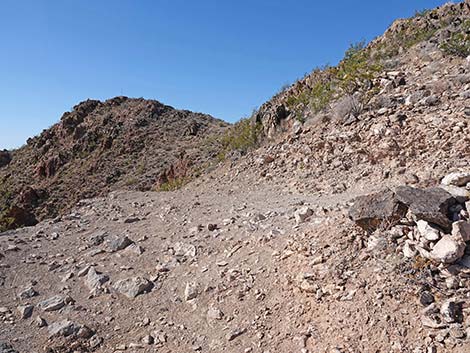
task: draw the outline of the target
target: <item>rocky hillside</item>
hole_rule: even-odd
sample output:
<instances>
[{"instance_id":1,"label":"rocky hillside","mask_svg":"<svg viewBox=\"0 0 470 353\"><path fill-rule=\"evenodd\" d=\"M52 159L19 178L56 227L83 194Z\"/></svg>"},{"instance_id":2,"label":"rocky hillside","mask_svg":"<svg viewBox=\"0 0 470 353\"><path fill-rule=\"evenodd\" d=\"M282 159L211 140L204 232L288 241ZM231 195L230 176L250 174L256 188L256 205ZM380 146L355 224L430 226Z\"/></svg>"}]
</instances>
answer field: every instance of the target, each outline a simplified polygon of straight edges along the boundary
<instances>
[{"instance_id":1,"label":"rocky hillside","mask_svg":"<svg viewBox=\"0 0 470 353\"><path fill-rule=\"evenodd\" d=\"M80 199L101 195L115 189L149 190L153 188L171 189L182 183L200 168L204 168L218 153L217 147L210 140L211 135L218 135L229 125L208 115L178 110L155 101L117 97L104 102L88 100L79 104L63 115L59 122L36 137L29 139L26 145L16 151L0 151L0 228L12 228L23 225L30 225L46 217L53 217L68 209Z\"/></svg>"}]
</instances>

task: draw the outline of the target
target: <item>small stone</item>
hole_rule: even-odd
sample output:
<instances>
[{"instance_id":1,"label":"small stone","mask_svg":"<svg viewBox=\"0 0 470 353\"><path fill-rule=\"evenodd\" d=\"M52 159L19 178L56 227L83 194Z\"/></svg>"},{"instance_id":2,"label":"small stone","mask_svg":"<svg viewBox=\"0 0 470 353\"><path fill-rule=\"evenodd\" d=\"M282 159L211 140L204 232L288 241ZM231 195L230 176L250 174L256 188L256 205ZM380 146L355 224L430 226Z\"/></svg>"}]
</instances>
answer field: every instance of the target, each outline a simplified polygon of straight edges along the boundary
<instances>
[{"instance_id":1,"label":"small stone","mask_svg":"<svg viewBox=\"0 0 470 353\"><path fill-rule=\"evenodd\" d=\"M142 338L142 342L145 344L150 345L154 343L154 339L151 335L147 335Z\"/></svg>"},{"instance_id":2,"label":"small stone","mask_svg":"<svg viewBox=\"0 0 470 353\"><path fill-rule=\"evenodd\" d=\"M185 288L184 295L186 301L192 300L196 298L198 295L199 287L197 283L193 282L188 282Z\"/></svg>"},{"instance_id":3,"label":"small stone","mask_svg":"<svg viewBox=\"0 0 470 353\"><path fill-rule=\"evenodd\" d=\"M144 278L140 277L135 277L131 278L120 280L114 284L113 288L122 294L126 295L129 298L134 298L141 294L142 294L151 290L153 286L152 282Z\"/></svg>"},{"instance_id":4,"label":"small stone","mask_svg":"<svg viewBox=\"0 0 470 353\"><path fill-rule=\"evenodd\" d=\"M434 295L431 293L427 291L422 291L424 292L421 292L419 300L422 305L427 307L435 301Z\"/></svg>"},{"instance_id":5,"label":"small stone","mask_svg":"<svg viewBox=\"0 0 470 353\"><path fill-rule=\"evenodd\" d=\"M28 287L19 293L18 296L21 299L28 299L38 295L38 294L32 287Z\"/></svg>"},{"instance_id":6,"label":"small stone","mask_svg":"<svg viewBox=\"0 0 470 353\"><path fill-rule=\"evenodd\" d=\"M85 282L90 291L95 292L100 290L103 284L107 282L110 278L108 276L97 272L94 267L90 267L85 278Z\"/></svg>"},{"instance_id":7,"label":"small stone","mask_svg":"<svg viewBox=\"0 0 470 353\"><path fill-rule=\"evenodd\" d=\"M452 323L457 321L461 313L461 306L455 300L451 299L446 301L445 301L443 305L441 307L440 311L444 320L449 323Z\"/></svg>"},{"instance_id":8,"label":"small stone","mask_svg":"<svg viewBox=\"0 0 470 353\"><path fill-rule=\"evenodd\" d=\"M54 324L49 325L49 337L54 337L59 336L66 337L75 334L80 330L81 326L74 323L74 322L67 320L63 320L63 321L52 323Z\"/></svg>"},{"instance_id":9,"label":"small stone","mask_svg":"<svg viewBox=\"0 0 470 353\"><path fill-rule=\"evenodd\" d=\"M207 314L207 318L211 320L220 320L222 319L224 314L223 313L220 309L213 307L209 307Z\"/></svg>"},{"instance_id":10,"label":"small stone","mask_svg":"<svg viewBox=\"0 0 470 353\"><path fill-rule=\"evenodd\" d=\"M127 236L118 236L111 239L108 243L108 247L111 252L114 252L119 251L124 249L133 243Z\"/></svg>"},{"instance_id":11,"label":"small stone","mask_svg":"<svg viewBox=\"0 0 470 353\"><path fill-rule=\"evenodd\" d=\"M218 228L217 224L208 224L207 227L209 231L215 231L217 228L218 230Z\"/></svg>"},{"instance_id":12,"label":"small stone","mask_svg":"<svg viewBox=\"0 0 470 353\"><path fill-rule=\"evenodd\" d=\"M43 327L47 326L47 322L44 320L46 319L44 319L39 316L37 316L35 320L36 325L40 328Z\"/></svg>"},{"instance_id":13,"label":"small stone","mask_svg":"<svg viewBox=\"0 0 470 353\"><path fill-rule=\"evenodd\" d=\"M41 302L37 306L44 311L55 311L60 309L64 307L65 305L65 299L61 296L57 295Z\"/></svg>"},{"instance_id":14,"label":"small stone","mask_svg":"<svg viewBox=\"0 0 470 353\"><path fill-rule=\"evenodd\" d=\"M304 222L310 217L313 215L313 210L310 208L306 206L299 209L294 212L294 217L297 224L303 223Z\"/></svg>"},{"instance_id":15,"label":"small stone","mask_svg":"<svg viewBox=\"0 0 470 353\"><path fill-rule=\"evenodd\" d=\"M228 341L232 341L233 340L241 335L246 332L246 329L244 328L240 329L236 329L227 334L227 336L226 336Z\"/></svg>"},{"instance_id":16,"label":"small stone","mask_svg":"<svg viewBox=\"0 0 470 353\"><path fill-rule=\"evenodd\" d=\"M23 305L25 306L20 306L19 305L18 310L22 319L26 319L32 316L34 306L32 305Z\"/></svg>"},{"instance_id":17,"label":"small stone","mask_svg":"<svg viewBox=\"0 0 470 353\"><path fill-rule=\"evenodd\" d=\"M420 234L423 237L427 240L432 241L436 241L440 239L440 231L433 227L427 222L423 220L418 220L417 223L417 227Z\"/></svg>"}]
</instances>

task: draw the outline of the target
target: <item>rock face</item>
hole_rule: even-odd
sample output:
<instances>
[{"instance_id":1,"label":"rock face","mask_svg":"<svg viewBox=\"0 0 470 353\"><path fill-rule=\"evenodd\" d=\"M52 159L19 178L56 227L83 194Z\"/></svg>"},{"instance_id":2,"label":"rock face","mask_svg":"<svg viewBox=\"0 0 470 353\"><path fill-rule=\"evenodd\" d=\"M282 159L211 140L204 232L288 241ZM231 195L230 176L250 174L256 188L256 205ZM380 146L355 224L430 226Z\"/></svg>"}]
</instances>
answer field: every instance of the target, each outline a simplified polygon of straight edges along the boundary
<instances>
[{"instance_id":1,"label":"rock face","mask_svg":"<svg viewBox=\"0 0 470 353\"><path fill-rule=\"evenodd\" d=\"M407 209L406 205L398 201L394 193L388 189L383 191L365 196L361 196L355 199L353 205L349 210L349 217L361 227L367 230L374 230L386 222L391 224L395 223L406 215Z\"/></svg>"},{"instance_id":2,"label":"rock face","mask_svg":"<svg viewBox=\"0 0 470 353\"><path fill-rule=\"evenodd\" d=\"M147 292L151 290L153 286L152 282L144 278L140 277L135 277L131 278L120 280L113 285L114 289L124 295L130 298L134 298L143 293Z\"/></svg>"}]
</instances>

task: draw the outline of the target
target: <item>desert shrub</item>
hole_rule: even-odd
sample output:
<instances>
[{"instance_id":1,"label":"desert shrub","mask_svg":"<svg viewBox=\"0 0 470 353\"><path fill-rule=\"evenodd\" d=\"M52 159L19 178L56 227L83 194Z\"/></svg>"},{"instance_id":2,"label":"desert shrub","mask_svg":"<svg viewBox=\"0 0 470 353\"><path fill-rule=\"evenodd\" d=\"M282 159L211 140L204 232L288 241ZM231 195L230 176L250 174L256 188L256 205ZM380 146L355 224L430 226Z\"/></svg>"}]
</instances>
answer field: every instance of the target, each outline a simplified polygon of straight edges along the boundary
<instances>
[{"instance_id":1,"label":"desert shrub","mask_svg":"<svg viewBox=\"0 0 470 353\"><path fill-rule=\"evenodd\" d=\"M334 114L338 119L343 119L351 115L358 117L361 113L363 109L363 106L359 99L351 95L347 95L339 100L333 107Z\"/></svg>"},{"instance_id":2,"label":"desert shrub","mask_svg":"<svg viewBox=\"0 0 470 353\"><path fill-rule=\"evenodd\" d=\"M460 31L453 33L448 40L441 45L441 49L447 54L462 57L466 57L470 55L470 20L465 20L461 25Z\"/></svg>"},{"instance_id":3,"label":"desert shrub","mask_svg":"<svg viewBox=\"0 0 470 353\"><path fill-rule=\"evenodd\" d=\"M365 42L359 42L359 43L351 45L349 49L347 50L343 59L338 65L337 74L337 78L339 81L339 85L346 93L352 93L362 86L368 81L374 78L382 69L382 68L378 61L371 58L370 49L365 47Z\"/></svg>"},{"instance_id":4,"label":"desert shrub","mask_svg":"<svg viewBox=\"0 0 470 353\"><path fill-rule=\"evenodd\" d=\"M172 191L180 189L182 187L189 182L189 178L185 177L178 177L169 180L166 182L161 184L157 189L157 191Z\"/></svg>"},{"instance_id":5,"label":"desert shrub","mask_svg":"<svg viewBox=\"0 0 470 353\"><path fill-rule=\"evenodd\" d=\"M242 119L236 123L226 131L224 135L220 138L221 150L220 156L224 155L228 152L236 150L245 153L249 150L258 146L262 135L262 124L258 122L254 122L250 119Z\"/></svg>"}]
</instances>

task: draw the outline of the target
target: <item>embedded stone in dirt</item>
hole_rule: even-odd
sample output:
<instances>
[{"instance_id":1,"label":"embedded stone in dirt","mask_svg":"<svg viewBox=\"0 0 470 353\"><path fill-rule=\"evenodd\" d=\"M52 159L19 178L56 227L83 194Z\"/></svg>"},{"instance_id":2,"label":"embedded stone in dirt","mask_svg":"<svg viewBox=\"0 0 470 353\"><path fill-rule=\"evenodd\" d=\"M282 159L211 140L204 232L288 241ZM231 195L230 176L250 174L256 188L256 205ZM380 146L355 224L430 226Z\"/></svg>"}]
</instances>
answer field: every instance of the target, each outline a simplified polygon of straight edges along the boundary
<instances>
[{"instance_id":1,"label":"embedded stone in dirt","mask_svg":"<svg viewBox=\"0 0 470 353\"><path fill-rule=\"evenodd\" d=\"M113 288L117 291L126 296L130 298L134 298L143 293L147 292L151 290L153 286L152 282L144 278L140 277L129 278L120 280L115 283Z\"/></svg>"},{"instance_id":2,"label":"embedded stone in dirt","mask_svg":"<svg viewBox=\"0 0 470 353\"><path fill-rule=\"evenodd\" d=\"M131 241L127 236L118 236L108 241L108 247L111 252L114 252L119 251L124 249L133 243L132 239Z\"/></svg>"},{"instance_id":3,"label":"embedded stone in dirt","mask_svg":"<svg viewBox=\"0 0 470 353\"><path fill-rule=\"evenodd\" d=\"M60 309L64 307L65 305L65 301L63 297L58 295L53 297L52 297L43 301L38 304L38 307L45 311L55 311Z\"/></svg>"},{"instance_id":4,"label":"embedded stone in dirt","mask_svg":"<svg viewBox=\"0 0 470 353\"><path fill-rule=\"evenodd\" d=\"M306 206L295 211L294 216L297 224L303 223L304 222L310 217L313 215L313 210L310 208Z\"/></svg>"},{"instance_id":5,"label":"embedded stone in dirt","mask_svg":"<svg viewBox=\"0 0 470 353\"><path fill-rule=\"evenodd\" d=\"M4 342L0 342L0 353L19 353L8 343Z\"/></svg>"},{"instance_id":6,"label":"embedded stone in dirt","mask_svg":"<svg viewBox=\"0 0 470 353\"><path fill-rule=\"evenodd\" d=\"M52 323L48 328L49 333L49 337L53 337L58 336L66 337L78 333L82 326L75 323L69 320L63 320L63 321Z\"/></svg>"}]
</instances>

